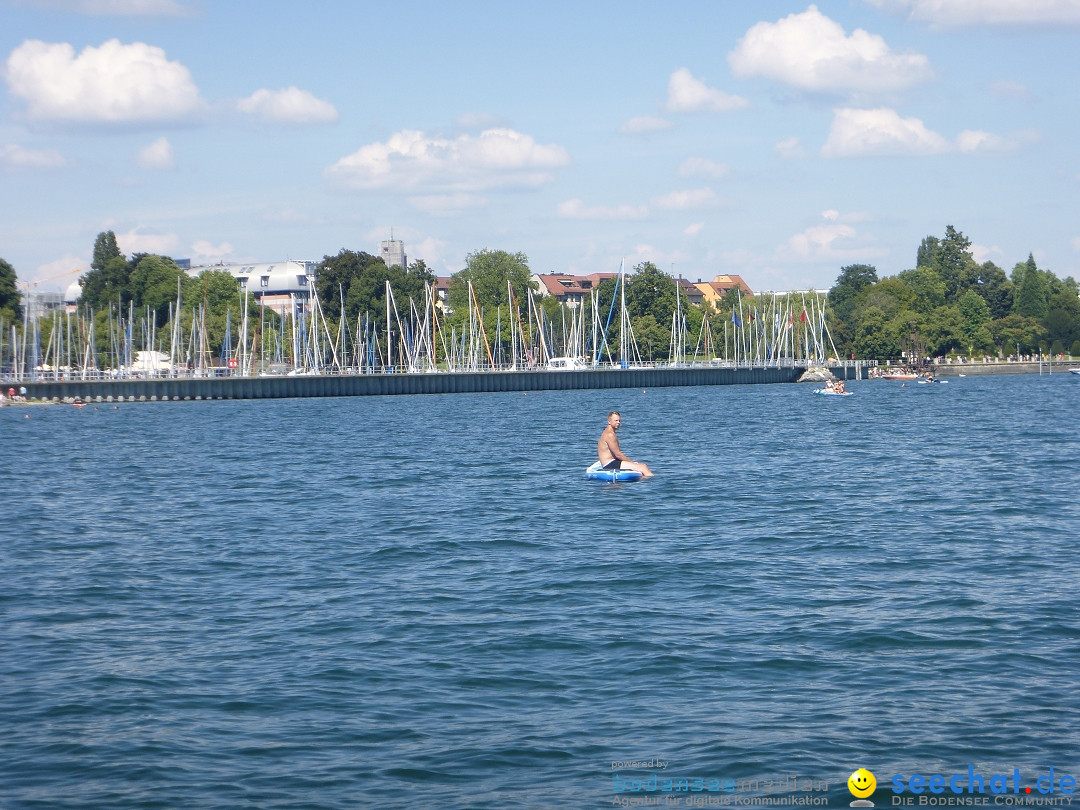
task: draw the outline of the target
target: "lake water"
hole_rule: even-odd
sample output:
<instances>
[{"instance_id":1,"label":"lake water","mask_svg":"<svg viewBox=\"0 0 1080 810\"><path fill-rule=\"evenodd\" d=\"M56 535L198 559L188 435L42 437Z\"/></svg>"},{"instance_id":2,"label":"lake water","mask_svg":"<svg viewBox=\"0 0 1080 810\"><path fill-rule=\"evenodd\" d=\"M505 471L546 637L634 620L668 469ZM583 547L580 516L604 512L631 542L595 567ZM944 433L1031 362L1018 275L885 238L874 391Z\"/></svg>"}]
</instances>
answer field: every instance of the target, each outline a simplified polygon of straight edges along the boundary
<instances>
[{"instance_id":1,"label":"lake water","mask_svg":"<svg viewBox=\"0 0 1080 810\"><path fill-rule=\"evenodd\" d=\"M723 798L717 792L633 792L634 779L758 780L730 798L795 796L779 779L813 780L828 806L848 806L847 775L860 766L877 774L876 806L889 806L893 774L1019 774L1028 786L1042 773L1080 777L1080 438L1080 378L1058 374L953 378L944 386L866 380L849 384L853 398L816 397L803 385L294 400L0 408L0 448L5 464L0 555L0 808L124 808L609 807L635 797L681 806ZM616 486L583 479L610 409L623 412L622 447L657 473L651 481Z\"/></svg>"}]
</instances>

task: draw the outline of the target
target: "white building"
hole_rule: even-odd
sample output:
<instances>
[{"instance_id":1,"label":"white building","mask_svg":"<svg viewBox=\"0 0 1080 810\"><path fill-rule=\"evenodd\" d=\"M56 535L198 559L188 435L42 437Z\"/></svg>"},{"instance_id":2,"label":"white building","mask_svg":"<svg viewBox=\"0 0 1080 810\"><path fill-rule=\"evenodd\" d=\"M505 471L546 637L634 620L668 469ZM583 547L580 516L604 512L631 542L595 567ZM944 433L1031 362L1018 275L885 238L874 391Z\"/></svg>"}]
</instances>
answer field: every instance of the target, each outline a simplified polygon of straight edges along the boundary
<instances>
[{"instance_id":1,"label":"white building","mask_svg":"<svg viewBox=\"0 0 1080 810\"><path fill-rule=\"evenodd\" d=\"M257 303L287 316L305 311L314 285L318 266L318 262L285 260L281 262L249 264L221 264L193 267L184 270L192 278L206 271L228 272L238 280L242 295L245 290L254 297Z\"/></svg>"}]
</instances>

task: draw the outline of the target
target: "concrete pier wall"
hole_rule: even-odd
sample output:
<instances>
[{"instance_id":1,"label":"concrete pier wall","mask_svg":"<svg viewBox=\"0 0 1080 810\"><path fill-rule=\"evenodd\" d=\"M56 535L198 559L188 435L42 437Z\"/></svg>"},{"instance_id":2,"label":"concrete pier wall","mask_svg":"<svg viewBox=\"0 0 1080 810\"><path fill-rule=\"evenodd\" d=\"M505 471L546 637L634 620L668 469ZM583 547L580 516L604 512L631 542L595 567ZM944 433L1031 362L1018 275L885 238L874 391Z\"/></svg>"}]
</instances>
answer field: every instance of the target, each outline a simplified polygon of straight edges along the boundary
<instances>
[{"instance_id":1,"label":"concrete pier wall","mask_svg":"<svg viewBox=\"0 0 1080 810\"><path fill-rule=\"evenodd\" d=\"M797 366L782 368L730 368L708 367L603 369L576 371L490 372L257 377L189 378L175 379L23 382L12 385L26 387L28 398L43 400L81 399L86 401L155 401L209 399L249 399L497 392L748 384L788 383L796 381L806 368ZM837 376L845 376L845 369L837 369Z\"/></svg>"},{"instance_id":2,"label":"concrete pier wall","mask_svg":"<svg viewBox=\"0 0 1080 810\"><path fill-rule=\"evenodd\" d=\"M969 376L1003 374L1050 374L1067 373L1070 368L1080 367L1080 362L1052 362L1044 361L1043 363L1033 362L1016 362L1010 363L998 362L988 363L976 362L968 363L938 364L930 367L934 374L941 377L965 375Z\"/></svg>"}]
</instances>

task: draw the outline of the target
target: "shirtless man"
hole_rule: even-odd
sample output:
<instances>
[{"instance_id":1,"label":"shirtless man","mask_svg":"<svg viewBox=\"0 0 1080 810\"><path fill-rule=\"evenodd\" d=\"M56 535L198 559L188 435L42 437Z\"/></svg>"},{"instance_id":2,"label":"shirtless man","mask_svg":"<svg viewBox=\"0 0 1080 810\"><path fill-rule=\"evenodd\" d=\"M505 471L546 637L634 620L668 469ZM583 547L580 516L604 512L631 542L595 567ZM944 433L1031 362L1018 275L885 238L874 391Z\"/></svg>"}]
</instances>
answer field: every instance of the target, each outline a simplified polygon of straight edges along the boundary
<instances>
[{"instance_id":1,"label":"shirtless man","mask_svg":"<svg viewBox=\"0 0 1080 810\"><path fill-rule=\"evenodd\" d=\"M616 434L621 422L621 415L614 411L608 415L607 425L598 442L598 453L599 459L604 469L620 469L641 472L645 479L654 475L646 464L632 461L620 449Z\"/></svg>"}]
</instances>

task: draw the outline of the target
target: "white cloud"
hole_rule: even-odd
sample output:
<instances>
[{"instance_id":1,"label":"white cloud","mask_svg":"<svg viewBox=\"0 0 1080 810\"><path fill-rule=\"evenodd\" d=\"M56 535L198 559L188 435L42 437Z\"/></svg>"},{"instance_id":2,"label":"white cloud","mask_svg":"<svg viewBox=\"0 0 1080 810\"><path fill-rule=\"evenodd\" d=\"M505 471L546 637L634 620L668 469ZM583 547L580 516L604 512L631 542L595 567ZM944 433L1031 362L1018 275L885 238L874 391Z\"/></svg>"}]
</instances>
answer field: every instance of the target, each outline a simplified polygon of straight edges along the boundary
<instances>
[{"instance_id":1,"label":"white cloud","mask_svg":"<svg viewBox=\"0 0 1080 810\"><path fill-rule=\"evenodd\" d=\"M675 191L655 198L651 201L655 207L662 210L683 210L707 206L715 203L717 198L712 189L707 187L698 189Z\"/></svg>"},{"instance_id":2,"label":"white cloud","mask_svg":"<svg viewBox=\"0 0 1080 810\"><path fill-rule=\"evenodd\" d=\"M137 165L146 169L152 169L165 170L174 168L174 159L172 146L166 137L161 137L139 150L136 159Z\"/></svg>"},{"instance_id":3,"label":"white cloud","mask_svg":"<svg viewBox=\"0 0 1080 810\"><path fill-rule=\"evenodd\" d=\"M903 13L911 20L941 26L1004 25L1080 25L1080 3L1075 0L865 0L869 4L887 11Z\"/></svg>"},{"instance_id":4,"label":"white cloud","mask_svg":"<svg viewBox=\"0 0 1080 810\"><path fill-rule=\"evenodd\" d=\"M774 151L781 157L785 159L797 159L805 157L806 153L799 138L795 136L789 138L777 143L774 147Z\"/></svg>"},{"instance_id":5,"label":"white cloud","mask_svg":"<svg viewBox=\"0 0 1080 810\"><path fill-rule=\"evenodd\" d=\"M802 232L791 237L786 244L787 249L796 256L808 259L818 259L835 257L843 254L837 244L852 239L856 236L856 231L852 226L844 224L828 224L811 227Z\"/></svg>"},{"instance_id":6,"label":"white cloud","mask_svg":"<svg viewBox=\"0 0 1080 810\"><path fill-rule=\"evenodd\" d=\"M936 154L950 151L951 145L944 137L926 128L923 122L916 118L902 118L893 110L884 108L870 110L850 109L839 109L835 111L833 123L827 140L821 151L825 157L845 157L875 155L921 155Z\"/></svg>"},{"instance_id":7,"label":"white cloud","mask_svg":"<svg viewBox=\"0 0 1080 810\"><path fill-rule=\"evenodd\" d=\"M89 256L75 256L69 253L62 257L38 266L27 278L22 278L20 273L20 281L37 282L41 285L38 289L64 289L72 283L78 280L80 274L89 270Z\"/></svg>"},{"instance_id":8,"label":"white cloud","mask_svg":"<svg viewBox=\"0 0 1080 810\"><path fill-rule=\"evenodd\" d=\"M1033 100L1034 96L1026 85L1020 82L1012 80L999 80L990 85L990 89L992 94L998 98L1010 100L1029 101Z\"/></svg>"},{"instance_id":9,"label":"white cloud","mask_svg":"<svg viewBox=\"0 0 1080 810\"><path fill-rule=\"evenodd\" d=\"M694 77L687 68L680 68L671 74L669 79L667 109L672 112L725 112L749 107L749 102L744 98L728 94L720 90L708 87L705 82Z\"/></svg>"},{"instance_id":10,"label":"white cloud","mask_svg":"<svg viewBox=\"0 0 1080 810\"><path fill-rule=\"evenodd\" d=\"M738 77L762 76L808 91L889 91L906 88L933 76L927 57L919 53L894 53L882 37L857 28L849 37L840 25L819 12L812 4L805 12L788 16L775 23L761 22L751 27L727 57L734 73Z\"/></svg>"},{"instance_id":11,"label":"white cloud","mask_svg":"<svg viewBox=\"0 0 1080 810\"><path fill-rule=\"evenodd\" d=\"M200 240L193 243L190 247L192 265L195 266L211 264L226 261L234 252L234 248L230 243L226 242L216 246L206 240Z\"/></svg>"},{"instance_id":12,"label":"white cloud","mask_svg":"<svg viewBox=\"0 0 1080 810\"><path fill-rule=\"evenodd\" d=\"M47 43L36 40L26 40L9 55L4 74L10 93L26 101L29 118L39 120L102 123L157 122L178 120L196 111L201 103L198 91L187 68L179 62L167 60L164 50L143 43L123 44L114 38L97 48L87 47L77 56L69 43Z\"/></svg>"},{"instance_id":13,"label":"white cloud","mask_svg":"<svg viewBox=\"0 0 1080 810\"><path fill-rule=\"evenodd\" d=\"M1004 260L1004 251L998 246L984 246L973 243L970 247L970 251L973 258L977 263L982 264L988 261L993 261L1000 262Z\"/></svg>"},{"instance_id":14,"label":"white cloud","mask_svg":"<svg viewBox=\"0 0 1080 810\"><path fill-rule=\"evenodd\" d=\"M534 187L552 181L552 170L566 165L571 161L567 152L561 145L540 145L530 136L508 129L489 129L477 136L461 135L453 140L416 131L404 130L393 135L387 141L370 144L341 159L324 171L324 177L351 188L398 188L404 190L424 188L470 191L486 188L514 186Z\"/></svg>"},{"instance_id":15,"label":"white cloud","mask_svg":"<svg viewBox=\"0 0 1080 810\"><path fill-rule=\"evenodd\" d=\"M590 220L638 220L646 218L649 212L646 206L634 206L627 204L614 207L600 206L586 206L582 200L576 198L560 203L557 207L557 213L559 217L567 219Z\"/></svg>"},{"instance_id":16,"label":"white cloud","mask_svg":"<svg viewBox=\"0 0 1080 810\"><path fill-rule=\"evenodd\" d=\"M1038 134L1033 131L1024 131L1008 136L1001 136L983 131L965 130L958 135L956 141L957 149L962 153L968 154L975 153L1005 153L1014 151L1027 143L1038 139Z\"/></svg>"},{"instance_id":17,"label":"white cloud","mask_svg":"<svg viewBox=\"0 0 1080 810\"><path fill-rule=\"evenodd\" d=\"M443 217L452 217L461 215L468 211L482 208L488 205L488 200L482 196L462 192L443 195L424 195L409 198L409 203L417 209L434 216Z\"/></svg>"},{"instance_id":18,"label":"white cloud","mask_svg":"<svg viewBox=\"0 0 1080 810\"><path fill-rule=\"evenodd\" d=\"M194 11L174 0L33 0L33 4L96 16L123 16L168 17L190 16ZM22 0L22 4L30 4L30 0Z\"/></svg>"},{"instance_id":19,"label":"white cloud","mask_svg":"<svg viewBox=\"0 0 1080 810\"><path fill-rule=\"evenodd\" d=\"M179 246L180 240L176 234L164 234L144 232L137 227L125 234L116 234L117 245L123 253L129 256L135 253L150 253L164 255L172 255L173 251Z\"/></svg>"},{"instance_id":20,"label":"white cloud","mask_svg":"<svg viewBox=\"0 0 1080 810\"><path fill-rule=\"evenodd\" d=\"M638 134L664 131L672 128L673 124L668 120L653 116L639 116L630 119L622 124L619 131L626 134Z\"/></svg>"},{"instance_id":21,"label":"white cloud","mask_svg":"<svg viewBox=\"0 0 1080 810\"><path fill-rule=\"evenodd\" d=\"M236 106L240 112L258 117L267 122L295 124L315 124L336 122L339 113L331 103L317 98L311 93L293 86L275 91L260 89L248 97L239 101Z\"/></svg>"},{"instance_id":22,"label":"white cloud","mask_svg":"<svg viewBox=\"0 0 1080 810\"><path fill-rule=\"evenodd\" d=\"M28 149L16 144L7 144L0 147L0 167L11 169L48 169L59 168L67 165L67 161L60 152L54 149L42 150Z\"/></svg>"},{"instance_id":23,"label":"white cloud","mask_svg":"<svg viewBox=\"0 0 1080 810\"><path fill-rule=\"evenodd\" d=\"M422 260L433 273L439 268L448 273L449 266L445 257L446 245L444 241L431 237L416 241L410 240L408 253L410 262ZM460 268L460 263L455 270Z\"/></svg>"},{"instance_id":24,"label":"white cloud","mask_svg":"<svg viewBox=\"0 0 1080 810\"><path fill-rule=\"evenodd\" d=\"M1074 249L1080 252L1080 236L1071 240L1071 243Z\"/></svg>"},{"instance_id":25,"label":"white cloud","mask_svg":"<svg viewBox=\"0 0 1080 810\"><path fill-rule=\"evenodd\" d=\"M730 168L727 164L700 157L690 157L679 166L679 175L683 177L689 177L702 176L717 179L722 179L730 174Z\"/></svg>"},{"instance_id":26,"label":"white cloud","mask_svg":"<svg viewBox=\"0 0 1080 810\"><path fill-rule=\"evenodd\" d=\"M778 259L787 259L820 261L869 259L882 256L881 249L866 245L864 240L860 240L857 230L851 223L868 219L865 213L844 214L834 209L821 212L822 224L814 225L791 237L775 252Z\"/></svg>"},{"instance_id":27,"label":"white cloud","mask_svg":"<svg viewBox=\"0 0 1080 810\"><path fill-rule=\"evenodd\" d=\"M1025 144L1038 139L1040 135L1033 131L1023 131L1004 136L977 130L964 130L952 141L926 127L922 120L913 117L903 118L894 110L886 108L868 110L846 108L836 110L828 138L820 153L826 157L848 157L878 155L930 155L957 152L963 154L999 154L1014 151Z\"/></svg>"},{"instance_id":28,"label":"white cloud","mask_svg":"<svg viewBox=\"0 0 1080 810\"><path fill-rule=\"evenodd\" d=\"M683 231L684 236L694 237L700 234L704 226L705 222L697 222L699 223L694 223L686 227Z\"/></svg>"}]
</instances>

